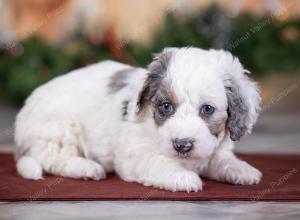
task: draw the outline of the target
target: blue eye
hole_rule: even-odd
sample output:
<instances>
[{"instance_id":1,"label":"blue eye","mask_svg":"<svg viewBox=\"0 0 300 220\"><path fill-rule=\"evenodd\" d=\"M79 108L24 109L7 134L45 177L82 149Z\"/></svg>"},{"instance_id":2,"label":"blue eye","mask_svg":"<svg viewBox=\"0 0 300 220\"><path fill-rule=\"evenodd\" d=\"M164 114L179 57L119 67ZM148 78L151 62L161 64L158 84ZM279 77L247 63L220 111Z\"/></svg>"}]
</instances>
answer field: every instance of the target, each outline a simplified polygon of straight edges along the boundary
<instances>
[{"instance_id":1,"label":"blue eye","mask_svg":"<svg viewBox=\"0 0 300 220\"><path fill-rule=\"evenodd\" d=\"M215 108L213 106L209 105L203 105L201 108L201 113L204 115L209 116L213 114L215 110Z\"/></svg>"},{"instance_id":2,"label":"blue eye","mask_svg":"<svg viewBox=\"0 0 300 220\"><path fill-rule=\"evenodd\" d=\"M163 113L167 114L171 114L174 110L174 109L171 103L167 102L162 103L159 107L160 111Z\"/></svg>"}]
</instances>

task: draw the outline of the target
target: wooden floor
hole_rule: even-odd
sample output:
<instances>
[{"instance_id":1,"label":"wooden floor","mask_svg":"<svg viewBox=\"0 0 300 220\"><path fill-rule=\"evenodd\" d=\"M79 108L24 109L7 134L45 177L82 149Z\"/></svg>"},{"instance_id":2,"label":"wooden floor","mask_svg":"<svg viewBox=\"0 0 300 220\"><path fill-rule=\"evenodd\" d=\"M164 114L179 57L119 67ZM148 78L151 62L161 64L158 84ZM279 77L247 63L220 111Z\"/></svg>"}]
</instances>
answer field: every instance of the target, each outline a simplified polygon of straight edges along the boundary
<instances>
[{"instance_id":1,"label":"wooden floor","mask_svg":"<svg viewBox=\"0 0 300 220\"><path fill-rule=\"evenodd\" d=\"M100 219L117 220L121 219L130 220L144 220L153 219L157 220L176 219L198 219L233 220L233 219L246 220L262 219L267 220L275 220L279 219L292 220L300 220L300 207L299 203L291 202L280 203L272 202L200 202L154 201L130 201L124 202L116 201L110 202L106 201L92 202L46 202L8 203L0 204L0 219L5 219L10 220L14 219L31 220L48 220L53 219L57 220L64 219L76 220L83 219Z\"/></svg>"}]
</instances>

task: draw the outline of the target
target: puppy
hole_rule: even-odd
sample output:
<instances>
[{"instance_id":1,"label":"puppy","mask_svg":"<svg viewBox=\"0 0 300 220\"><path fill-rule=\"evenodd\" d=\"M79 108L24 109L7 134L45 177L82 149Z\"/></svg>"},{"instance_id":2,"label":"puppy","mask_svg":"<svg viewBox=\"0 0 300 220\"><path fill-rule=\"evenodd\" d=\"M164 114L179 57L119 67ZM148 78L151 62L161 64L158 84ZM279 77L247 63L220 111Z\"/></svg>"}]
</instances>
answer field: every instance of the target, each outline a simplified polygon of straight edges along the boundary
<instances>
[{"instance_id":1,"label":"puppy","mask_svg":"<svg viewBox=\"0 0 300 220\"><path fill-rule=\"evenodd\" d=\"M257 118L261 99L256 83L250 80L240 62L229 53L222 50L206 50L190 48L167 48L157 55L147 69L138 68L112 61L105 61L80 69L59 77L36 89L27 100L16 119L15 128L16 155L18 173L24 178L37 180L42 178L44 173L73 178L100 180L106 178L106 173L114 171L124 180L173 191L201 191L203 186L200 176L223 182L246 185L259 183L262 175L258 170L247 163L238 159L233 153L234 142L250 132Z\"/></svg>"}]
</instances>

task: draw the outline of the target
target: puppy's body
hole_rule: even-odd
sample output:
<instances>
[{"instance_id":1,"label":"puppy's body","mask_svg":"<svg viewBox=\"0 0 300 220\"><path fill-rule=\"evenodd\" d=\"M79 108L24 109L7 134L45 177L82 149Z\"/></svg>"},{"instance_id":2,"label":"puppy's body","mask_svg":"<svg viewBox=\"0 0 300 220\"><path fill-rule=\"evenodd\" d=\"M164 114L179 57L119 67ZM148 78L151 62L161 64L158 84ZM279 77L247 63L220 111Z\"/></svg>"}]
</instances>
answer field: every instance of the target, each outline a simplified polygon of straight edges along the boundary
<instances>
[{"instance_id":1,"label":"puppy's body","mask_svg":"<svg viewBox=\"0 0 300 220\"><path fill-rule=\"evenodd\" d=\"M24 155L31 155L45 165L49 159L49 167L53 160L59 161L57 157L81 156L98 161L108 171L113 171L114 152L116 147L120 145L123 127L129 117L128 113L124 113L125 103L135 99L146 75L146 70L135 68L113 61L105 61L72 72L66 75L57 78L42 86L35 91L26 102L24 107L18 115L16 122L16 133L15 137L17 146L16 153L17 159ZM128 70L128 78L126 78L126 87L122 88L122 92L114 91L115 88L110 87L113 77L123 73L120 72L124 70ZM41 158L44 154L46 158ZM47 153L48 150L52 152Z\"/></svg>"},{"instance_id":2,"label":"puppy's body","mask_svg":"<svg viewBox=\"0 0 300 220\"><path fill-rule=\"evenodd\" d=\"M40 87L31 95L17 117L15 134L17 166L18 171L24 178L35 179L42 178L42 172L69 177L100 180L105 177L106 172L116 171L125 181L135 181L144 184L175 191L197 191L202 189L202 183L199 175L221 181L239 184L255 184L262 178L260 172L246 163L239 160L232 154L233 144L231 139L235 140L250 131L256 119L258 106L260 99L255 85L245 75L241 64L229 54L222 51L207 51L194 48L171 48L158 55L148 69L137 68L111 61L104 61L59 77ZM209 116L202 106L213 106L214 113Z\"/></svg>"}]
</instances>

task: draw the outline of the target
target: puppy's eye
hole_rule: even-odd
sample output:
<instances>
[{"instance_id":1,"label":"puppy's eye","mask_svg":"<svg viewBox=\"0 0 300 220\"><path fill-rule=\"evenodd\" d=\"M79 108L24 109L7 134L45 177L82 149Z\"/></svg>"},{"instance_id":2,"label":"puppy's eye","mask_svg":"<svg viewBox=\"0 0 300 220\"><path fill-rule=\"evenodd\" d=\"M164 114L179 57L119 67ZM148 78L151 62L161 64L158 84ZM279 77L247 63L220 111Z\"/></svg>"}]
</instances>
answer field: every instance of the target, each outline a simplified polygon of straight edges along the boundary
<instances>
[{"instance_id":1,"label":"puppy's eye","mask_svg":"<svg viewBox=\"0 0 300 220\"><path fill-rule=\"evenodd\" d=\"M167 102L162 103L160 106L159 104L159 108L160 112L164 113L165 114L169 114L173 113L174 109L171 103Z\"/></svg>"},{"instance_id":2,"label":"puppy's eye","mask_svg":"<svg viewBox=\"0 0 300 220\"><path fill-rule=\"evenodd\" d=\"M213 106L209 105L204 105L202 106L200 112L201 110L201 114L208 116L212 115L214 113L215 109Z\"/></svg>"}]
</instances>

